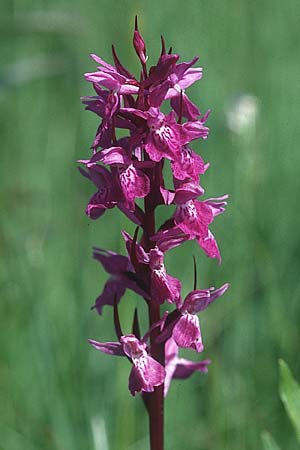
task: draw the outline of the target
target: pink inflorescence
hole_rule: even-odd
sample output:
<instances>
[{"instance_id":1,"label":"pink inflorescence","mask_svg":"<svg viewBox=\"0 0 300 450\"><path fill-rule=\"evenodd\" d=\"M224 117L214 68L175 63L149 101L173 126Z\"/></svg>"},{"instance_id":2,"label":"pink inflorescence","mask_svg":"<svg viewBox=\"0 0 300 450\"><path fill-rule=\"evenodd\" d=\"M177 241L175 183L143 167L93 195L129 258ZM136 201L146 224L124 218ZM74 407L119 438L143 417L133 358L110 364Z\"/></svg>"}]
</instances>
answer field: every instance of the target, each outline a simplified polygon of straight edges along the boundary
<instances>
[{"instance_id":1,"label":"pink inflorescence","mask_svg":"<svg viewBox=\"0 0 300 450\"><path fill-rule=\"evenodd\" d=\"M87 204L86 213L91 219L97 219L109 209L116 207L138 228L134 236L122 231L127 253L127 257L95 247L93 255L110 276L94 306L101 316L105 304L114 307L114 321L118 342L107 342L89 341L95 348L104 353L126 357L133 364L129 379L129 389L134 396L136 392L153 392L156 386L164 384L166 395L172 378L188 378L194 371L207 372L209 360L194 362L178 357L179 348L189 348L201 353L204 348L197 314L207 308L209 304L225 293L229 285L225 284L218 289L210 288L203 290L194 289L183 299L181 293L181 281L168 273L164 261L165 252L189 240L195 240L208 257L221 261L219 247L209 227L216 216L224 212L227 195L216 198L203 199L204 191L199 179L210 166L191 147L192 140L208 138L209 130L206 124L210 111L203 114L186 94L186 89L202 77L202 68L193 67L198 57L189 62L179 62L179 55L165 49L165 43L162 37L162 49L156 65L147 69L147 56L145 43L136 25L132 42L141 64L141 74L136 78L121 63L113 46L112 51L114 65L109 64L96 55L90 55L97 64L97 71L85 74L85 79L93 84L95 95L82 98L87 109L97 114L101 120L91 147L92 153L90 159L79 161L85 166L79 171L95 185L95 192ZM134 315L132 334L122 334L118 312L118 304L125 293L128 288L145 300L151 310L152 306L157 308L165 302L174 306L173 311L166 313L156 321L150 320L149 329L142 338L139 329L137 311ZM169 219L159 227L155 228L155 210L160 204L171 210ZM165 186L163 168L169 163L173 177L173 189ZM169 104L169 114L162 113L161 105ZM139 227L144 232L141 241L137 239ZM144 207L139 206L136 199L144 199ZM155 359L157 352L164 356ZM151 346L147 341L151 335Z\"/></svg>"}]
</instances>

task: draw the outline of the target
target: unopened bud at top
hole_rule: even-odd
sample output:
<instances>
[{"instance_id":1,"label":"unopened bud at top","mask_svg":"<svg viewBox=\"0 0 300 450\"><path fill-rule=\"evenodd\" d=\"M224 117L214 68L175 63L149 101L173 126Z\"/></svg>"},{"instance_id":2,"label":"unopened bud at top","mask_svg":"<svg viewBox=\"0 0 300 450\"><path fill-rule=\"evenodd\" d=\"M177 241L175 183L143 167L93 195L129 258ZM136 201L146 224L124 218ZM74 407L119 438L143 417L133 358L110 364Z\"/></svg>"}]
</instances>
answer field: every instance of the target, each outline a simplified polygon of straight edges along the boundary
<instances>
[{"instance_id":1,"label":"unopened bud at top","mask_svg":"<svg viewBox=\"0 0 300 450\"><path fill-rule=\"evenodd\" d=\"M142 64L145 64L147 60L146 52L146 48L144 40L139 31L138 28L137 15L135 18L135 27L133 39L133 44L136 52Z\"/></svg>"}]
</instances>

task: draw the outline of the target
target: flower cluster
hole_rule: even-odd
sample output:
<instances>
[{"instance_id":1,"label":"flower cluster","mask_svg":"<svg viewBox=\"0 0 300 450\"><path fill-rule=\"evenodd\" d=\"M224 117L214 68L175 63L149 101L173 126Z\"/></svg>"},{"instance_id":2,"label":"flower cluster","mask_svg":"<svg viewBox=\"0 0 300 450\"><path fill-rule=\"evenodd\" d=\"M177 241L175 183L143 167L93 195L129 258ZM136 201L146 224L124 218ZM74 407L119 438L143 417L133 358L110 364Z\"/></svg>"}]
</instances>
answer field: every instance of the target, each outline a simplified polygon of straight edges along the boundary
<instances>
[{"instance_id":1,"label":"flower cluster","mask_svg":"<svg viewBox=\"0 0 300 450\"><path fill-rule=\"evenodd\" d=\"M111 355L126 356L133 366L128 380L130 392L153 392L156 387L165 383L165 395L173 378L187 378L195 371L206 372L209 360L194 362L178 357L179 348L189 348L199 352L204 351L198 314L228 289L228 283L218 288L194 289L183 299L181 292L181 281L168 273L164 261L165 253L188 240L195 240L208 257L221 261L220 251L210 226L216 216L224 212L227 196L203 199L204 190L200 183L200 178L210 166L190 146L195 139L205 140L210 132L206 124L210 111L202 114L186 93L186 89L202 77L202 68L195 67L198 57L189 62L179 62L179 55L166 50L163 37L161 53L156 64L148 70L146 47L136 23L133 44L141 64L141 74L137 78L123 66L112 46L113 66L93 54L92 59L98 64L97 71L85 74L86 80L92 84L95 91L95 96L82 97L86 108L99 116L101 120L91 147L92 153L89 159L80 161L84 166L79 171L95 185L95 192L87 204L86 213L91 219L99 219L108 209L117 208L138 227L134 236L122 230L127 257L98 248L94 248L94 257L110 275L94 306L101 316L105 304L113 307L118 342L108 342L88 341L98 350ZM122 334L118 312L118 305L127 288L139 295L148 304L150 321L149 329L144 336L140 335L137 312L134 316L132 334ZM158 205L173 206L168 220L156 229L155 224L155 211ZM164 166L170 164L173 185L165 187ZM157 312L164 301L173 306L173 310L161 316ZM170 111L167 115L163 113L161 107L167 103ZM143 237L138 241L138 229L143 230ZM144 199L144 208L141 202L137 199Z\"/></svg>"}]
</instances>

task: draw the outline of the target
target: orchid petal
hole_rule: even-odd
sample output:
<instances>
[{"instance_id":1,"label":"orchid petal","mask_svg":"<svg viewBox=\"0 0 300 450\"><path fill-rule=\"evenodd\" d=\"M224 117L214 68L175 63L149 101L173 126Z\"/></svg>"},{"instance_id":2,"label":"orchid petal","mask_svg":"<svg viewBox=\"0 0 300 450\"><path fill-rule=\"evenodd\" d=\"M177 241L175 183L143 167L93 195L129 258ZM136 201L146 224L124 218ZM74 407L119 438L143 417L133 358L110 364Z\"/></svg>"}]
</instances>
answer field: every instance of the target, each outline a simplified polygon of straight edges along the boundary
<instances>
[{"instance_id":1,"label":"orchid petal","mask_svg":"<svg viewBox=\"0 0 300 450\"><path fill-rule=\"evenodd\" d=\"M149 193L150 189L150 181L148 177L140 170L135 168L133 164L130 164L127 168L121 171L120 176L120 182L121 186L125 199L125 205L130 209L134 209L134 204L135 198L143 198Z\"/></svg>"},{"instance_id":2,"label":"orchid petal","mask_svg":"<svg viewBox=\"0 0 300 450\"><path fill-rule=\"evenodd\" d=\"M103 353L116 356L125 356L121 343L117 342L100 342L90 339L87 341L95 348Z\"/></svg>"},{"instance_id":3,"label":"orchid petal","mask_svg":"<svg viewBox=\"0 0 300 450\"><path fill-rule=\"evenodd\" d=\"M172 335L176 343L179 347L186 348L193 348L198 352L202 352L204 348L202 342L199 320L197 316L192 314L187 313L183 314L174 327Z\"/></svg>"},{"instance_id":4,"label":"orchid petal","mask_svg":"<svg viewBox=\"0 0 300 450\"><path fill-rule=\"evenodd\" d=\"M182 204L194 199L204 194L204 189L197 183L193 182L189 182L187 183L181 184L176 190L174 202L177 204Z\"/></svg>"},{"instance_id":5,"label":"orchid petal","mask_svg":"<svg viewBox=\"0 0 300 450\"><path fill-rule=\"evenodd\" d=\"M165 378L166 374L164 367L150 356L144 356L133 361L133 366L130 374L129 383L129 389L132 395L134 396L136 392L144 391L145 392L153 392L155 387L160 385L164 383Z\"/></svg>"},{"instance_id":6,"label":"orchid petal","mask_svg":"<svg viewBox=\"0 0 300 450\"><path fill-rule=\"evenodd\" d=\"M209 132L209 128L205 126L201 120L197 120L195 121L191 121L187 122L182 125L181 134L181 141L182 145L186 144L192 141L193 140L200 138L205 139L207 138Z\"/></svg>"},{"instance_id":7,"label":"orchid petal","mask_svg":"<svg viewBox=\"0 0 300 450\"><path fill-rule=\"evenodd\" d=\"M176 179L181 180L185 180L187 177L194 181L197 181L199 177L199 174L204 174L207 168L203 161L201 157L194 152L187 146L183 146L181 149L180 155L178 159L176 159L171 163L173 175Z\"/></svg>"},{"instance_id":8,"label":"orchid petal","mask_svg":"<svg viewBox=\"0 0 300 450\"><path fill-rule=\"evenodd\" d=\"M102 310L105 305L114 306L115 303L119 303L120 300L124 294L126 289L118 281L114 280L109 280L105 285L103 290L101 294L97 297L94 307L97 311L99 315L102 315Z\"/></svg>"},{"instance_id":9,"label":"orchid petal","mask_svg":"<svg viewBox=\"0 0 300 450\"><path fill-rule=\"evenodd\" d=\"M196 239L199 245L204 251L208 257L212 258L216 258L219 262L220 265L221 261L221 257L217 242L216 241L214 236L209 229L208 232L206 236L200 236Z\"/></svg>"},{"instance_id":10,"label":"orchid petal","mask_svg":"<svg viewBox=\"0 0 300 450\"><path fill-rule=\"evenodd\" d=\"M173 374L173 378L178 379L185 379L190 377L195 371L205 373L209 372L208 371L208 366L211 362L211 360L205 360L197 362L194 362L183 358L179 358L174 372Z\"/></svg>"},{"instance_id":11,"label":"orchid petal","mask_svg":"<svg viewBox=\"0 0 300 450\"><path fill-rule=\"evenodd\" d=\"M170 86L170 82L169 80L165 80L165 81L154 88L150 89L149 96L149 102L150 106L155 107L159 107L165 98Z\"/></svg>"},{"instance_id":12,"label":"orchid petal","mask_svg":"<svg viewBox=\"0 0 300 450\"><path fill-rule=\"evenodd\" d=\"M179 117L181 113L181 116L186 118L189 120L195 120L199 117L201 113L197 106L189 99L187 95L183 93L182 96L182 101L179 94L171 99L171 106Z\"/></svg>"},{"instance_id":13,"label":"orchid petal","mask_svg":"<svg viewBox=\"0 0 300 450\"><path fill-rule=\"evenodd\" d=\"M186 297L184 301L183 305L181 309L182 312L187 312L191 314L195 314L205 310L208 306L210 304L225 293L229 287L229 285L227 282L218 289L211 288L207 290L194 290L189 293Z\"/></svg>"},{"instance_id":14,"label":"orchid petal","mask_svg":"<svg viewBox=\"0 0 300 450\"><path fill-rule=\"evenodd\" d=\"M202 202L195 200L191 200L179 205L176 210L174 217L175 223L184 233L189 234L193 236L207 236L208 232L208 225L213 221L213 216L209 207Z\"/></svg>"}]
</instances>

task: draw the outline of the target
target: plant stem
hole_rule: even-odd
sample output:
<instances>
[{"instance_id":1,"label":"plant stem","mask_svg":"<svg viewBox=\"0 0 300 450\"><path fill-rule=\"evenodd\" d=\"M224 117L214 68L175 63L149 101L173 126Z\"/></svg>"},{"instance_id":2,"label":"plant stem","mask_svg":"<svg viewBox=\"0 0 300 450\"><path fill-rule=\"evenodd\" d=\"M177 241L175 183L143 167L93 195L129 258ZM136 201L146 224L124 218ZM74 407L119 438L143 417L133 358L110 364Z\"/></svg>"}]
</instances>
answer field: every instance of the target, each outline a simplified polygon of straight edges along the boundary
<instances>
[{"instance_id":1,"label":"plant stem","mask_svg":"<svg viewBox=\"0 0 300 450\"><path fill-rule=\"evenodd\" d=\"M163 384L157 387L156 387L153 393L149 394L149 405L148 410L149 414L150 448L152 450L164 450L164 386ZM152 331L150 338L151 340L151 356L155 359L163 365L164 365L164 346L161 344L157 344L154 342L159 331L158 327ZM160 319L160 306L152 302L149 302L149 319L150 325L156 322Z\"/></svg>"},{"instance_id":2,"label":"plant stem","mask_svg":"<svg viewBox=\"0 0 300 450\"><path fill-rule=\"evenodd\" d=\"M153 450L164 450L164 385L162 384L154 389L154 392L147 394L148 399L147 400L149 419L150 449ZM154 191L156 187L155 183L157 176L157 172L152 170L151 185L151 191L145 199L145 220L143 226L144 231L143 238L143 242L144 248L148 251L155 245L149 238L155 234L155 199ZM159 333L159 329L155 328L150 335L150 355L164 366L164 344L156 344L156 338ZM160 305L155 302L155 299L151 299L148 303L149 313L149 327L160 320Z\"/></svg>"}]
</instances>

